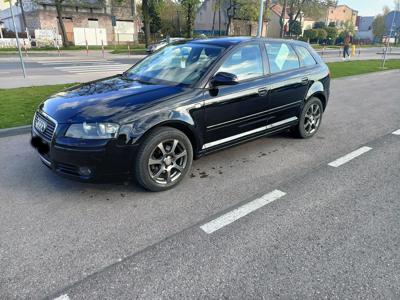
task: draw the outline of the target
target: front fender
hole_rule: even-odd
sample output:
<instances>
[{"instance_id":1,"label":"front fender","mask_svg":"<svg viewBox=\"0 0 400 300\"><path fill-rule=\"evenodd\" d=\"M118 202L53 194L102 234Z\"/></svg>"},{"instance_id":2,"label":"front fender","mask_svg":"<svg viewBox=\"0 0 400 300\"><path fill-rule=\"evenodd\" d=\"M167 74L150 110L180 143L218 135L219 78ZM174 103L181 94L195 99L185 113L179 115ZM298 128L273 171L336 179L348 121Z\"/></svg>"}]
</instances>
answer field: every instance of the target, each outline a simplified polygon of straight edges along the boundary
<instances>
[{"instance_id":1,"label":"front fender","mask_svg":"<svg viewBox=\"0 0 400 300\"><path fill-rule=\"evenodd\" d=\"M156 127L163 126L171 126L184 131L195 144L198 145L202 144L201 137L201 123L203 109L198 105L190 105L186 106L181 106L173 110L159 111L135 120L132 124L128 124L121 126L118 139L121 143L128 144L135 144L149 131ZM194 117L199 121L195 122Z\"/></svg>"}]
</instances>

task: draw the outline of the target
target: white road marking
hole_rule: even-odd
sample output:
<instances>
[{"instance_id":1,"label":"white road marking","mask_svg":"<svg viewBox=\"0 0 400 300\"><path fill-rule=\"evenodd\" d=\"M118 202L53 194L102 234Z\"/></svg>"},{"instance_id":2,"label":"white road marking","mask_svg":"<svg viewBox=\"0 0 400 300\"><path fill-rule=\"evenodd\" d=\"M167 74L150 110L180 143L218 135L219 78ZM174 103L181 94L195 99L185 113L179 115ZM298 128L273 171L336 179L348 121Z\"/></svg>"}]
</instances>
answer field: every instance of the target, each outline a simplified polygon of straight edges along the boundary
<instances>
[{"instance_id":1,"label":"white road marking","mask_svg":"<svg viewBox=\"0 0 400 300\"><path fill-rule=\"evenodd\" d=\"M206 233L210 234L218 230L227 225L232 223L240 218L245 216L250 213L286 195L287 194L279 190L275 190L270 193L263 195L263 196L245 204L229 212L224 214L217 218L199 227Z\"/></svg>"},{"instance_id":2,"label":"white road marking","mask_svg":"<svg viewBox=\"0 0 400 300\"><path fill-rule=\"evenodd\" d=\"M400 129L397 130L391 133L394 135L400 135Z\"/></svg>"},{"instance_id":3,"label":"white road marking","mask_svg":"<svg viewBox=\"0 0 400 300\"><path fill-rule=\"evenodd\" d=\"M98 73L118 72L122 72L125 71L131 67L133 65L127 64L98 64L100 65L78 66L62 66L54 67L54 69L61 71L77 74Z\"/></svg>"},{"instance_id":4,"label":"white road marking","mask_svg":"<svg viewBox=\"0 0 400 300\"><path fill-rule=\"evenodd\" d=\"M69 296L67 294L63 294L65 295L62 295L52 300L70 300Z\"/></svg>"},{"instance_id":5,"label":"white road marking","mask_svg":"<svg viewBox=\"0 0 400 300\"><path fill-rule=\"evenodd\" d=\"M372 148L365 146L341 157L334 161L329 163L328 165L334 167L338 167L346 163L363 154L371 150L372 150Z\"/></svg>"}]
</instances>

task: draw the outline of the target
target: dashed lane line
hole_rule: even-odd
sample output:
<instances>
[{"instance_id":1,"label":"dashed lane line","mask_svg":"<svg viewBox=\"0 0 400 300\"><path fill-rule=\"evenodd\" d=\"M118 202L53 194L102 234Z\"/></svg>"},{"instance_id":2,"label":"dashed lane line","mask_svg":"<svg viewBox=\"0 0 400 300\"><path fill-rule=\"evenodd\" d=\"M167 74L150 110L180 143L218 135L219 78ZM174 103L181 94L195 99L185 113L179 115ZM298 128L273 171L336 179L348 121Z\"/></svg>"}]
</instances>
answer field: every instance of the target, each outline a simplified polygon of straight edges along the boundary
<instances>
[{"instance_id":1,"label":"dashed lane line","mask_svg":"<svg viewBox=\"0 0 400 300\"><path fill-rule=\"evenodd\" d=\"M391 133L394 135L400 135L400 129L397 130Z\"/></svg>"},{"instance_id":2,"label":"dashed lane line","mask_svg":"<svg viewBox=\"0 0 400 300\"><path fill-rule=\"evenodd\" d=\"M229 212L224 214L217 218L199 227L202 229L202 230L208 234L210 234L224 227L260 208L286 195L287 194L279 190L275 190L247 203Z\"/></svg>"},{"instance_id":3,"label":"dashed lane line","mask_svg":"<svg viewBox=\"0 0 400 300\"><path fill-rule=\"evenodd\" d=\"M66 294L64 294L58 297L53 299L54 300L70 300L69 296Z\"/></svg>"},{"instance_id":4,"label":"dashed lane line","mask_svg":"<svg viewBox=\"0 0 400 300\"><path fill-rule=\"evenodd\" d=\"M370 147L365 146L358 149L339 158L334 161L331 162L327 165L334 167L338 167L346 163L363 154L373 149Z\"/></svg>"}]
</instances>

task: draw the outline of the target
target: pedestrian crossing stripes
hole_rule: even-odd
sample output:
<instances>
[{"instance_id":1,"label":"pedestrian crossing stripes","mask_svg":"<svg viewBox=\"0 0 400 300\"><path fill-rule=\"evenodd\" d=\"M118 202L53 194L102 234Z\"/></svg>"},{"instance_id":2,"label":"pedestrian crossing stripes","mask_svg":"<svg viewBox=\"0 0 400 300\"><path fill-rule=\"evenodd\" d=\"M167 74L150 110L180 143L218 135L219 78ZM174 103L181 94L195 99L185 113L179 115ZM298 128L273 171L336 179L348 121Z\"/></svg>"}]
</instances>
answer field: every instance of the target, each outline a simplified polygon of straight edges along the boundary
<instances>
[{"instance_id":1,"label":"pedestrian crossing stripes","mask_svg":"<svg viewBox=\"0 0 400 300\"><path fill-rule=\"evenodd\" d=\"M104 61L86 60L84 61L75 61L77 62L71 61L66 62L58 61L53 61L39 62L44 66L50 66L59 71L66 72L74 74L89 74L98 73L111 74L120 73L130 68L133 64L126 64L118 63L110 61Z\"/></svg>"}]
</instances>

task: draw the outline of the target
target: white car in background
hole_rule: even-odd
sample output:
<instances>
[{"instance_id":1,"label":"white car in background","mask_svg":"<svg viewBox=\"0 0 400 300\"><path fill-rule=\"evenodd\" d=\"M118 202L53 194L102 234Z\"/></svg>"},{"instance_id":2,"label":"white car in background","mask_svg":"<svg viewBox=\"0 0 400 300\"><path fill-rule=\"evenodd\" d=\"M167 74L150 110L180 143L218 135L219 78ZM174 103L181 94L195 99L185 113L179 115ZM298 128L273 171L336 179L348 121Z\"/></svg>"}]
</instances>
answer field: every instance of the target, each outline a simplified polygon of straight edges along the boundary
<instances>
[{"instance_id":1,"label":"white car in background","mask_svg":"<svg viewBox=\"0 0 400 300\"><path fill-rule=\"evenodd\" d=\"M184 38L169 38L169 41L166 40L168 39L164 39L157 43L149 45L147 49L146 48L147 53L152 53L164 47L170 43L176 42L178 41L187 40Z\"/></svg>"}]
</instances>

